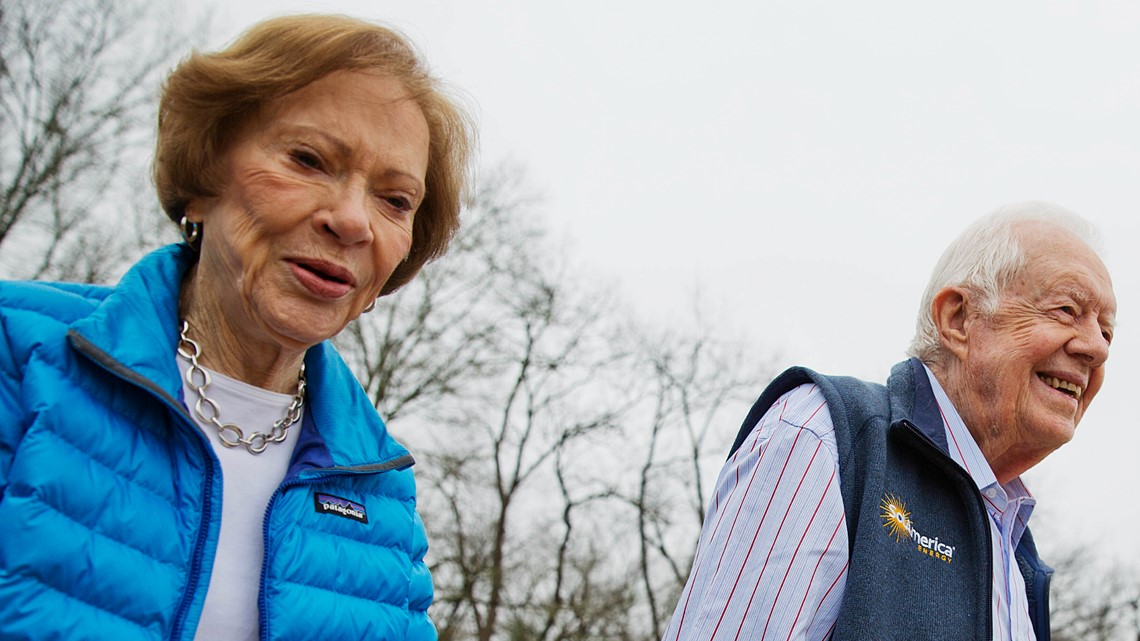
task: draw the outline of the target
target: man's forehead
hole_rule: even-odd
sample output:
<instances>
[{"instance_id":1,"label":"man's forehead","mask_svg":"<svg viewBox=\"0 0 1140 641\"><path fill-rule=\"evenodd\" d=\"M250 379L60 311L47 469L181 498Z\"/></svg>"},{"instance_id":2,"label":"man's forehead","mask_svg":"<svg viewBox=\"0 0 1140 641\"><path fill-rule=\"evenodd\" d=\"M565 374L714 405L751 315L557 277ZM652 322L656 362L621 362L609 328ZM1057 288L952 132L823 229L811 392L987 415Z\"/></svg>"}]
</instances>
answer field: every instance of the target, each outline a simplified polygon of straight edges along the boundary
<instances>
[{"instance_id":1,"label":"man's forehead","mask_svg":"<svg viewBox=\"0 0 1140 641\"><path fill-rule=\"evenodd\" d=\"M1098 284L1099 279L1086 270L1075 268L1054 273L1053 277L1040 280L1035 284L1034 298L1046 303L1053 299L1059 303L1065 300L1070 300L1087 309L1095 309L1102 324L1114 327L1116 320L1116 301L1110 280Z\"/></svg>"}]
</instances>

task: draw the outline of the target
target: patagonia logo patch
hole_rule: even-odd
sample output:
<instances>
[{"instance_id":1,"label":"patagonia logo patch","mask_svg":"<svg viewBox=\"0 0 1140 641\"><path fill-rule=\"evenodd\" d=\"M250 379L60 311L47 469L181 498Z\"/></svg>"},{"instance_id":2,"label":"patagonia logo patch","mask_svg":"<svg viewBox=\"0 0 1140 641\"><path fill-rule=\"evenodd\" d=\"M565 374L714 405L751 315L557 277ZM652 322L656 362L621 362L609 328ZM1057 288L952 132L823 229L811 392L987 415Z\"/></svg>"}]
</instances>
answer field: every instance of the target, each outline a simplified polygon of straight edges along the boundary
<instances>
[{"instance_id":1,"label":"patagonia logo patch","mask_svg":"<svg viewBox=\"0 0 1140 641\"><path fill-rule=\"evenodd\" d=\"M314 494L315 509L318 513L335 515L362 523L367 524L368 520L364 505L341 497L318 492Z\"/></svg>"},{"instance_id":2,"label":"patagonia logo patch","mask_svg":"<svg viewBox=\"0 0 1140 641\"><path fill-rule=\"evenodd\" d=\"M940 540L938 536L931 537L920 533L912 521L905 502L899 497L892 494L886 494L880 502L882 525L898 543L905 539L915 546L916 551L920 553L948 564L952 564L956 547Z\"/></svg>"}]
</instances>

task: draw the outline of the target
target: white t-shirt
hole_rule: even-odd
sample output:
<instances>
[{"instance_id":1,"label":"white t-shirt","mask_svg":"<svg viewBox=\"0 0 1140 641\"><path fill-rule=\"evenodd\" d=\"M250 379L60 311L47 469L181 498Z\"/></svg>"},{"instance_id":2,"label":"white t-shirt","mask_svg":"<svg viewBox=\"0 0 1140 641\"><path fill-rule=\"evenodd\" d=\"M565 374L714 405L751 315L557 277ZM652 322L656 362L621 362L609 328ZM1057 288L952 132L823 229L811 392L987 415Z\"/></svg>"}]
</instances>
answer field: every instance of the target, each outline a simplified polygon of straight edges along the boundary
<instances>
[{"instance_id":1,"label":"white t-shirt","mask_svg":"<svg viewBox=\"0 0 1140 641\"><path fill-rule=\"evenodd\" d=\"M176 357L183 379L183 392L189 412L208 438L221 465L223 480L222 516L218 546L201 619L195 635L196 641L257 641L259 633L258 601L263 553L263 520L269 500L285 476L300 430L300 421L289 428L285 441L269 444L263 452L255 455L241 445L232 448L222 445L215 426L199 419L194 409L199 394L185 380L190 365L184 358ZM236 423L246 435L254 432L269 433L274 422L284 416L293 395L272 392L208 370L211 379L205 393L219 407L219 420L224 423Z\"/></svg>"}]
</instances>

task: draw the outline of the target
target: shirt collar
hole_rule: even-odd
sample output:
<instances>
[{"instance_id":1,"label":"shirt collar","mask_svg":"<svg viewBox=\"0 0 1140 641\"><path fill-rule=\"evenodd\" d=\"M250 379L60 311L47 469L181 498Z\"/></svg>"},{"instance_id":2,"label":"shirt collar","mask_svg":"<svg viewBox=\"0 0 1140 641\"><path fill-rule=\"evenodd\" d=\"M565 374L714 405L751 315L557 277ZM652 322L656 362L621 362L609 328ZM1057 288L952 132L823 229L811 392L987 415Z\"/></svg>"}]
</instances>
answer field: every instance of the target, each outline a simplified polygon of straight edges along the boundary
<instances>
[{"instance_id":1,"label":"shirt collar","mask_svg":"<svg viewBox=\"0 0 1140 641\"><path fill-rule=\"evenodd\" d=\"M945 428L949 456L967 472L985 498L988 508L993 507L1004 513L1006 505L1016 505L1019 517L1014 539L1016 545L1036 502L1019 476L1004 485L999 484L991 467L941 385L930 369L923 365L935 396Z\"/></svg>"}]
</instances>

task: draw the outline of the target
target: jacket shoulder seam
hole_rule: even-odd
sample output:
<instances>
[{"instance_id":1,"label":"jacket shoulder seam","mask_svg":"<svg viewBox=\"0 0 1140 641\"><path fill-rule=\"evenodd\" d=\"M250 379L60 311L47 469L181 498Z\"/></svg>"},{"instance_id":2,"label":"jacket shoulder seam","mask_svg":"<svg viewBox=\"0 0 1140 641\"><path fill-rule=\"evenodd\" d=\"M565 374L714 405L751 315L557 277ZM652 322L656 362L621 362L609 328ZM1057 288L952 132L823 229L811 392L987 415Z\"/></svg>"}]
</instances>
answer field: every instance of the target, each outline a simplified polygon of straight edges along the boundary
<instances>
[{"instance_id":1,"label":"jacket shoulder seam","mask_svg":"<svg viewBox=\"0 0 1140 641\"><path fill-rule=\"evenodd\" d=\"M173 499L164 496L154 488L146 484L126 476L119 470L111 466L96 458L64 436L60 431L52 429L48 429L43 431L45 431L65 445L82 455L86 460L90 461L105 470L133 486L138 487L158 499L164 504L172 507L176 507Z\"/></svg>"},{"instance_id":2,"label":"jacket shoulder seam","mask_svg":"<svg viewBox=\"0 0 1140 641\"><path fill-rule=\"evenodd\" d=\"M309 526L301 525L297 525L298 529L341 540L369 547L387 549L393 550L411 558L412 554L408 546L401 545L396 543L378 543L356 538L333 532ZM408 502L401 499L393 499L403 503Z\"/></svg>"},{"instance_id":3,"label":"jacket shoulder seam","mask_svg":"<svg viewBox=\"0 0 1140 641\"><path fill-rule=\"evenodd\" d=\"M180 574L182 569L179 564L161 559L146 551L136 546L105 533L75 519L71 515L49 502L42 495L38 497L39 502L47 508L79 527L90 532L94 535L135 551L149 559L169 568Z\"/></svg>"},{"instance_id":4,"label":"jacket shoulder seam","mask_svg":"<svg viewBox=\"0 0 1140 641\"><path fill-rule=\"evenodd\" d=\"M143 624L117 612L92 602L76 593L66 591L46 581L41 576L33 576L36 583L53 592L67 599L78 602L93 609L106 614L116 619L124 622L143 631L149 631L148 626Z\"/></svg>"},{"instance_id":5,"label":"jacket shoulder seam","mask_svg":"<svg viewBox=\"0 0 1140 641\"><path fill-rule=\"evenodd\" d=\"M420 612L426 612L426 610L413 609L410 605L406 605L389 601L374 599L369 597L337 590L326 586L315 585L311 583L303 582L284 578L279 580L281 583L293 585L328 593L334 594L341 597L361 601L373 606L379 606L396 610L403 613ZM409 599L409 603L413 600Z\"/></svg>"}]
</instances>

